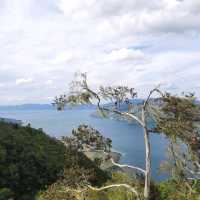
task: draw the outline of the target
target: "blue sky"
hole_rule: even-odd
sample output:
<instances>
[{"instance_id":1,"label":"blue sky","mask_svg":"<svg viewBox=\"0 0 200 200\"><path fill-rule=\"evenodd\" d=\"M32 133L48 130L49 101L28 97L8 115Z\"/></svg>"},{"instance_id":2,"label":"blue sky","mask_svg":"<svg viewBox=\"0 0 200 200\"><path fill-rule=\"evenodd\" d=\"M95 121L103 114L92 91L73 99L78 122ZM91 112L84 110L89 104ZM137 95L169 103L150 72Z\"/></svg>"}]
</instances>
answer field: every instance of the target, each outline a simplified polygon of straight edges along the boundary
<instances>
[{"instance_id":1,"label":"blue sky","mask_svg":"<svg viewBox=\"0 0 200 200\"><path fill-rule=\"evenodd\" d=\"M0 0L0 52L1 56L0 63L0 104L43 103L51 102L53 97L67 90L68 85L76 71L88 72L89 83L95 88L101 85L114 85L123 84L137 88L140 97L145 97L150 89L161 83L161 89L174 93L180 93L184 91L193 91L200 99L200 0L194 0L115 0L75 0L71 1L63 0Z\"/></svg>"}]
</instances>

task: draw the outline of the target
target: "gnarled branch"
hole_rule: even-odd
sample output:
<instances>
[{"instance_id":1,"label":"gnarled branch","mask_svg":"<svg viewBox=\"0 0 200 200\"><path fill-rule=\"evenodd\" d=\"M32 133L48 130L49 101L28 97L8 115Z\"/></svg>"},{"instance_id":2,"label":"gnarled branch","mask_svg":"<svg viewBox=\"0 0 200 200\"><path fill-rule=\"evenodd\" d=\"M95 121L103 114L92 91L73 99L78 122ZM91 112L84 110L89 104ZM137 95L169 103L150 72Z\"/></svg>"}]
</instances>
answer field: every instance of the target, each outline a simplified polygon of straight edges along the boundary
<instances>
[{"instance_id":1,"label":"gnarled branch","mask_svg":"<svg viewBox=\"0 0 200 200\"><path fill-rule=\"evenodd\" d=\"M121 168L124 168L125 167L137 170L145 174L145 170L141 168L130 165L123 164L119 164L114 161L112 157L110 160L111 160L112 164Z\"/></svg>"},{"instance_id":2,"label":"gnarled branch","mask_svg":"<svg viewBox=\"0 0 200 200\"><path fill-rule=\"evenodd\" d=\"M88 188L90 188L92 190L96 191L100 191L116 187L125 187L126 188L136 195L137 199L138 200L140 200L138 192L135 190L137 189L135 189L131 186L127 184L114 184L110 185L98 188L93 187L89 185L88 184Z\"/></svg>"}]
</instances>

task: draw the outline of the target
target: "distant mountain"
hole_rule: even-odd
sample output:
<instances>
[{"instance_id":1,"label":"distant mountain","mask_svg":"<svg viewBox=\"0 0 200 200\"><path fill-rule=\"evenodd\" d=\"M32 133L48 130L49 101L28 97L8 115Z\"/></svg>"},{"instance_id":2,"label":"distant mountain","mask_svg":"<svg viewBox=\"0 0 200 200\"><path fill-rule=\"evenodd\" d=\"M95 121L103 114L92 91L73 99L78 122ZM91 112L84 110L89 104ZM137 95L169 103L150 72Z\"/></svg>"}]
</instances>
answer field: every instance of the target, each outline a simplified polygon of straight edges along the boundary
<instances>
[{"instance_id":1,"label":"distant mountain","mask_svg":"<svg viewBox=\"0 0 200 200\"><path fill-rule=\"evenodd\" d=\"M20 105L12 105L0 106L0 111L9 110L55 110L55 106L54 108L53 105L49 104L24 104ZM96 108L96 106L94 105L79 105L77 106L67 106L66 109L89 109Z\"/></svg>"},{"instance_id":2,"label":"distant mountain","mask_svg":"<svg viewBox=\"0 0 200 200\"><path fill-rule=\"evenodd\" d=\"M23 121L9 118L1 118L0 116L0 122L4 122L13 124L17 124L21 125L23 123L21 122Z\"/></svg>"},{"instance_id":3,"label":"distant mountain","mask_svg":"<svg viewBox=\"0 0 200 200\"><path fill-rule=\"evenodd\" d=\"M24 104L20 105L12 105L0 106L0 110L45 110L54 109L54 107L50 104Z\"/></svg>"},{"instance_id":4,"label":"distant mountain","mask_svg":"<svg viewBox=\"0 0 200 200\"><path fill-rule=\"evenodd\" d=\"M55 110L55 106L54 108L51 104L23 104L21 105L12 105L0 106L0 111L6 110ZM96 105L91 105L92 104L88 105L84 105L72 106L67 106L66 109L74 109L78 110L89 109L95 109L96 107ZM135 99L130 101L133 103L131 104L140 106L144 101L143 99ZM125 104L121 104L120 110L123 111L123 110L127 110L127 104L123 103ZM106 107L112 107L113 105L113 103L108 103L103 105ZM154 100L156 100L156 99L149 100L155 103L160 103ZM200 102L198 99L197 104L200 104Z\"/></svg>"}]
</instances>

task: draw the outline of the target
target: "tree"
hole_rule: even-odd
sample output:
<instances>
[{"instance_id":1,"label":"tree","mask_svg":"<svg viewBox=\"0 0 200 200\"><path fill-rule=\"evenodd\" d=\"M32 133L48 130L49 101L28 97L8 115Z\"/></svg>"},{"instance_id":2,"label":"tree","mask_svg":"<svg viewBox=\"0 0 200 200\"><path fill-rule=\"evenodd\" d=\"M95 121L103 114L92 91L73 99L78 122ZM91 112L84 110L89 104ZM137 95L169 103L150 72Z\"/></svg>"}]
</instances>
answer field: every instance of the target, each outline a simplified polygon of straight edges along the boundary
<instances>
[{"instance_id":1,"label":"tree","mask_svg":"<svg viewBox=\"0 0 200 200\"><path fill-rule=\"evenodd\" d=\"M69 104L74 105L81 104L85 104L92 103L94 99L97 101L97 105L98 109L103 116L105 116L111 113L119 116L127 120L136 120L138 124L142 127L144 131L144 135L146 151L146 170L138 168L141 172L145 172L145 180L144 197L149 200L150 192L151 168L151 162L150 147L149 134L147 126L146 113L146 109L150 98L152 94L155 90L151 91L151 92L147 99L144 103L142 107L141 113L141 117L139 117L134 113L132 111L132 105L131 101L137 94L134 88L124 87L125 86L109 87L100 87L99 92L95 92L91 89L89 87L87 83L87 76L84 72L80 74L76 74L76 79L71 84L70 91L69 95L61 95L60 97L56 97L53 104L60 110L60 104L64 103L65 105ZM101 105L101 99L114 101L114 107L106 107ZM128 104L128 111L120 111L120 105L122 102Z\"/></svg>"},{"instance_id":2,"label":"tree","mask_svg":"<svg viewBox=\"0 0 200 200\"><path fill-rule=\"evenodd\" d=\"M109 138L107 138L106 141L106 145L108 148L109 153L110 152L112 147L112 140Z\"/></svg>"},{"instance_id":3,"label":"tree","mask_svg":"<svg viewBox=\"0 0 200 200\"><path fill-rule=\"evenodd\" d=\"M106 152L110 151L110 149L112 146L112 140L109 138L107 138L103 137L99 131L95 129L88 125L82 124L80 125L79 125L77 129L73 129L72 132L72 137L67 137L69 136L62 137L62 140L68 147L76 149L80 151L84 149L85 146L89 147L95 150L101 150Z\"/></svg>"},{"instance_id":4,"label":"tree","mask_svg":"<svg viewBox=\"0 0 200 200\"><path fill-rule=\"evenodd\" d=\"M168 135L173 132L175 127L171 126L172 125L180 127L179 118L180 117L176 117L176 120L173 124L173 120L169 122L169 112L173 112L174 106L173 101L174 97L166 93L161 92L158 87L157 87L150 91L147 97L138 107L135 113L134 107L133 100L137 95L134 88L130 88L125 86L110 87L102 87L96 92L89 87L87 81L87 77L86 73L80 73L76 75L74 81L72 81L69 94L60 96L55 98L54 104L59 110L60 104L57 105L57 100L60 99L60 102L64 102L65 105L89 104L96 103L99 112L103 117L107 117L111 114L118 116L126 120L136 121L143 129L144 134L145 150L145 170L137 167L132 166L128 166L136 169L145 174L144 198L149 200L150 196L151 170L151 157L150 134L152 133L159 132ZM191 113L189 111L193 106L194 104L188 106L188 112L185 114L185 118L189 118L191 120L198 120L198 113L194 119L195 111ZM195 137L191 139L188 139L190 144L195 143L192 148L193 150L197 148L198 139L194 133L193 134ZM155 123L155 128L149 127L148 119L153 119ZM110 105L106 106L101 104L102 100L107 101L111 101L114 105ZM188 131L188 128L190 124L189 121L187 127L182 126L182 130L184 133ZM177 110L181 117L181 112L183 111L184 107L179 107L181 108ZM125 110L121 107L122 103L128 106ZM155 99L153 98L155 94L157 95ZM123 167L128 165L118 165ZM184 119L181 124L184 125ZM174 133L178 135L178 132Z\"/></svg>"},{"instance_id":5,"label":"tree","mask_svg":"<svg viewBox=\"0 0 200 200\"><path fill-rule=\"evenodd\" d=\"M168 137L170 141L169 150L169 160L162 164L162 168L169 171L176 180L180 182L184 182L192 191L191 183L197 181L195 180L200 179L200 131L199 127L200 121L200 107L196 100L194 94L178 96L171 96L170 94L166 94L163 99L164 104L159 110L159 115L155 115L157 123L155 130L157 132L164 133Z\"/></svg>"},{"instance_id":6,"label":"tree","mask_svg":"<svg viewBox=\"0 0 200 200\"><path fill-rule=\"evenodd\" d=\"M101 86L99 89L100 92L102 96L105 100L109 100L109 101L113 102L116 109L120 109L120 105L125 102L127 102L128 103L129 101L127 97L127 95L131 95L132 99L133 98L137 96L137 94L134 90L134 88L130 88L126 86L109 87L105 87Z\"/></svg>"},{"instance_id":7,"label":"tree","mask_svg":"<svg viewBox=\"0 0 200 200\"><path fill-rule=\"evenodd\" d=\"M156 121L157 121L157 125L155 131L162 133L166 133L164 134L169 137L171 140L175 141L179 139L185 143L191 151L199 163L200 161L200 136L199 132L200 114L200 106L197 104L196 99L193 94L187 95L185 95L181 97L171 96L170 94L166 94L163 98L163 102L164 106L161 107L159 111L160 113L159 115L155 115Z\"/></svg>"}]
</instances>

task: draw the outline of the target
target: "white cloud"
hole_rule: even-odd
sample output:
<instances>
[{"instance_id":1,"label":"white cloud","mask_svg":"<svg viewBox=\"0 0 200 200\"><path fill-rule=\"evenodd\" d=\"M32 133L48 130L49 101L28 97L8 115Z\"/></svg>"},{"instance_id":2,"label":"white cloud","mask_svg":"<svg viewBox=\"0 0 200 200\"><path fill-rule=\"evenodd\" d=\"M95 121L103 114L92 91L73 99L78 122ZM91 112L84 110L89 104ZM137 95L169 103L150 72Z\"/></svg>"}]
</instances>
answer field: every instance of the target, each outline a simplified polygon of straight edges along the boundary
<instances>
[{"instance_id":1,"label":"white cloud","mask_svg":"<svg viewBox=\"0 0 200 200\"><path fill-rule=\"evenodd\" d=\"M78 70L88 72L90 83L96 86L100 84L127 84L137 86L143 96L145 92L159 82L163 83L164 87L175 92L186 90L194 90L200 98L199 80L200 68L199 52L200 34L200 0L185 0L181 1L175 0L123 0L75 0L71 1L59 0L48 0L44 1L34 0L0 0L0 52L1 56L0 65L0 81L5 86L0 89L0 104L6 102L6 96L13 100L18 98L18 102L45 102L51 96L61 93L67 89L66 85L71 81L74 72Z\"/></svg>"},{"instance_id":2,"label":"white cloud","mask_svg":"<svg viewBox=\"0 0 200 200\"><path fill-rule=\"evenodd\" d=\"M136 60L143 61L145 59L145 55L144 54L141 50L136 50L123 48L118 50L113 50L112 52L107 55L105 60L107 61L111 61L128 60L132 60L132 61Z\"/></svg>"},{"instance_id":3,"label":"white cloud","mask_svg":"<svg viewBox=\"0 0 200 200\"><path fill-rule=\"evenodd\" d=\"M49 80L45 81L45 84L48 85L52 85L53 83L53 81L52 80Z\"/></svg>"},{"instance_id":4,"label":"white cloud","mask_svg":"<svg viewBox=\"0 0 200 200\"><path fill-rule=\"evenodd\" d=\"M69 52L62 52L57 55L56 56L53 60L49 61L53 64L56 64L65 63L70 60L74 58L73 57Z\"/></svg>"},{"instance_id":5,"label":"white cloud","mask_svg":"<svg viewBox=\"0 0 200 200\"><path fill-rule=\"evenodd\" d=\"M32 83L33 81L33 79L31 78L21 78L16 80L16 85L20 85Z\"/></svg>"},{"instance_id":6,"label":"white cloud","mask_svg":"<svg viewBox=\"0 0 200 200\"><path fill-rule=\"evenodd\" d=\"M6 85L4 83L0 83L0 88L2 88Z\"/></svg>"}]
</instances>

